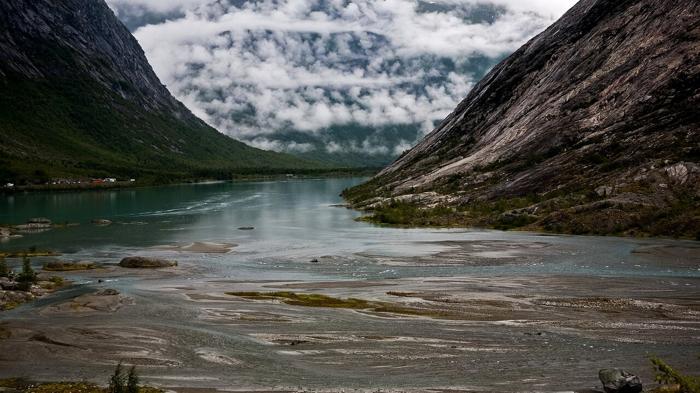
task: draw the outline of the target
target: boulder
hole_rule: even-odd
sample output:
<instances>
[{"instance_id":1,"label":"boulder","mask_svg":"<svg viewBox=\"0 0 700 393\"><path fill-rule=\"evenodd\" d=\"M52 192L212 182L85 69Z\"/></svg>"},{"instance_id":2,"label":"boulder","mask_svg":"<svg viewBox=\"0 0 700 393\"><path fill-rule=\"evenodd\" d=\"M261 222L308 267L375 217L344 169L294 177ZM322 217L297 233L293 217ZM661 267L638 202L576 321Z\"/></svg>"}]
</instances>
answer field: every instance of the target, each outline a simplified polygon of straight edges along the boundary
<instances>
[{"instance_id":1,"label":"boulder","mask_svg":"<svg viewBox=\"0 0 700 393\"><path fill-rule=\"evenodd\" d=\"M6 277L0 277L0 289L5 290L17 290L17 282Z\"/></svg>"},{"instance_id":2,"label":"boulder","mask_svg":"<svg viewBox=\"0 0 700 393\"><path fill-rule=\"evenodd\" d=\"M666 167L665 170L669 178L675 183L680 184L684 184L688 181L689 175L689 170L688 166L684 163L679 163L674 165Z\"/></svg>"},{"instance_id":3,"label":"boulder","mask_svg":"<svg viewBox=\"0 0 700 393\"><path fill-rule=\"evenodd\" d=\"M104 226L111 225L112 223L112 221L111 220L103 219L96 219L92 220L93 225L94 224Z\"/></svg>"},{"instance_id":4,"label":"boulder","mask_svg":"<svg viewBox=\"0 0 700 393\"><path fill-rule=\"evenodd\" d=\"M599 372L599 378L602 383L606 393L638 393L642 392L643 388L640 378L624 370L618 369L601 369Z\"/></svg>"},{"instance_id":5,"label":"boulder","mask_svg":"<svg viewBox=\"0 0 700 393\"><path fill-rule=\"evenodd\" d=\"M132 257L128 257L124 258L120 261L119 266L126 268L161 268L177 266L177 262L163 259L147 257L137 256Z\"/></svg>"},{"instance_id":6,"label":"boulder","mask_svg":"<svg viewBox=\"0 0 700 393\"><path fill-rule=\"evenodd\" d=\"M7 238L11 237L12 234L10 229L5 227L0 227L0 238Z\"/></svg>"}]
</instances>

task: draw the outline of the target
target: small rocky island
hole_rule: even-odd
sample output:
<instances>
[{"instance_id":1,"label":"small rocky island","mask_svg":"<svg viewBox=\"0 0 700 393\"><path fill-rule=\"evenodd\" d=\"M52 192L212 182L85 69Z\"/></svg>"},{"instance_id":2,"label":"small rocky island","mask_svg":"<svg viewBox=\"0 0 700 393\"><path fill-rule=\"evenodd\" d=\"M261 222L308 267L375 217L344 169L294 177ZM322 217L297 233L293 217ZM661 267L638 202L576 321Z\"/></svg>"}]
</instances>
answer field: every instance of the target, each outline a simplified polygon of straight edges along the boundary
<instances>
[{"instance_id":1,"label":"small rocky island","mask_svg":"<svg viewBox=\"0 0 700 393\"><path fill-rule=\"evenodd\" d=\"M15 272L9 268L4 257L0 257L0 310L10 310L22 304L43 296L65 285L63 278L56 276L47 276L43 274L37 274L32 267L29 257L24 257L22 261L22 267L20 272Z\"/></svg>"}]
</instances>

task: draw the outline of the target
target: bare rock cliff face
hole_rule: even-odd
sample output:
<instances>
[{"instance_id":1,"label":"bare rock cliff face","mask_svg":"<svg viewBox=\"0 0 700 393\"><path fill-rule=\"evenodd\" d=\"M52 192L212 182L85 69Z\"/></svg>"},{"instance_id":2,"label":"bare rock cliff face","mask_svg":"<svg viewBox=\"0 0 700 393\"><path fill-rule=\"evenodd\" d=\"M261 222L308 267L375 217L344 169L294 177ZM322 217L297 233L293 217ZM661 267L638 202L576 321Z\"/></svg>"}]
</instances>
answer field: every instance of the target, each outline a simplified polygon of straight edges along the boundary
<instances>
[{"instance_id":1,"label":"bare rock cliff face","mask_svg":"<svg viewBox=\"0 0 700 393\"><path fill-rule=\"evenodd\" d=\"M173 98L154 73L137 41L103 1L67 0L58 1L46 0L8 0L0 4L0 24L2 37L0 48L4 58L0 66L0 77L5 75L9 69L29 78L57 78L74 75L78 71L84 71L105 87L118 92L125 98L140 101L141 105L169 109L176 112L189 112Z\"/></svg>"},{"instance_id":2,"label":"bare rock cliff face","mask_svg":"<svg viewBox=\"0 0 700 393\"><path fill-rule=\"evenodd\" d=\"M617 232L611 228L618 226L622 232L630 228L626 217L645 206L670 207L682 199L688 206L689 232L697 231L698 184L700 180L700 38L700 2L675 0L582 0L557 22L493 69L431 134L367 184L345 193L356 206L375 207L396 196L426 206L441 204L455 206L482 201L531 197L530 210L540 210L528 222L546 223L555 214L581 217L583 213L569 211L577 205L582 212L601 199L615 199L626 213L614 217L619 222L603 222L599 231L582 224L580 232ZM544 200L554 201L558 208L544 208ZM636 230L646 231L647 224L641 225ZM572 202L572 196L580 196L579 202ZM566 226L556 229L577 231Z\"/></svg>"}]
</instances>

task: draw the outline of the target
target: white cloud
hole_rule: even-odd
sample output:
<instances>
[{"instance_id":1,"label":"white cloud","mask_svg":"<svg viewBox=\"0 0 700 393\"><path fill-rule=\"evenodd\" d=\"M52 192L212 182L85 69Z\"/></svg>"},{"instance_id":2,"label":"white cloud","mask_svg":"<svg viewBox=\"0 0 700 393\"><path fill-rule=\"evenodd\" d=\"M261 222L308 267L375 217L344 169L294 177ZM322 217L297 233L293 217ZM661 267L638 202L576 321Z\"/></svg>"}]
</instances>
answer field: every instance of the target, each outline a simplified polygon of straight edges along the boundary
<instances>
[{"instance_id":1,"label":"white cloud","mask_svg":"<svg viewBox=\"0 0 700 393\"><path fill-rule=\"evenodd\" d=\"M107 0L108 5L115 10L119 10L124 8L128 8L130 12L139 11L143 12L166 13L185 10L211 2L211 0Z\"/></svg>"},{"instance_id":2,"label":"white cloud","mask_svg":"<svg viewBox=\"0 0 700 393\"><path fill-rule=\"evenodd\" d=\"M272 140L266 139L262 137L259 137L248 141L249 144L255 147L266 150L270 150L279 152L298 153L303 153L308 152L314 150L314 146L310 144L306 143L288 142L283 142L276 140Z\"/></svg>"},{"instance_id":3,"label":"white cloud","mask_svg":"<svg viewBox=\"0 0 700 393\"><path fill-rule=\"evenodd\" d=\"M444 0L423 3L434 8L421 9L420 4L412 0L324 0L269 0L249 1L237 6L221 1L193 0L109 0L110 5L121 13L123 9L166 13L180 10L184 16L160 23L143 26L135 32L157 74L175 95L199 116L223 132L245 140L258 147L281 151L308 151L313 148L309 143L281 142L268 137L273 133L289 129L318 135L331 126L350 123L372 128L400 124L417 124L426 133L464 98L475 82L469 63L476 58L497 58L511 52L551 23L576 1L570 0ZM325 146L328 152L372 151L376 154L398 154L415 141L402 140L397 146L372 145L380 140L369 138L362 142L332 141ZM478 4L490 4L501 8L490 23L478 23L467 17ZM455 66L444 66L448 61Z\"/></svg>"}]
</instances>

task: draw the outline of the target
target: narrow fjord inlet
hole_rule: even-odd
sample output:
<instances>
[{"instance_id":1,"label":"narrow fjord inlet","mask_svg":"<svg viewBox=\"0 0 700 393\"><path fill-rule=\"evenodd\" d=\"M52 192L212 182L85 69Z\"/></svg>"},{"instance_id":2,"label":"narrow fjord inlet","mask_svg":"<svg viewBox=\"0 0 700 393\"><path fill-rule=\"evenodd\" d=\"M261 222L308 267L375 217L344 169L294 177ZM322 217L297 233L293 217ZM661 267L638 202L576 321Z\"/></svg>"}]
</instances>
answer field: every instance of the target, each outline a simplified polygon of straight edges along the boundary
<instances>
[{"instance_id":1,"label":"narrow fjord inlet","mask_svg":"<svg viewBox=\"0 0 700 393\"><path fill-rule=\"evenodd\" d=\"M482 1L173 0L7 0L0 7L0 392L24 393L413 392L655 392L700 393L700 4L695 1L610 0Z\"/></svg>"}]
</instances>

